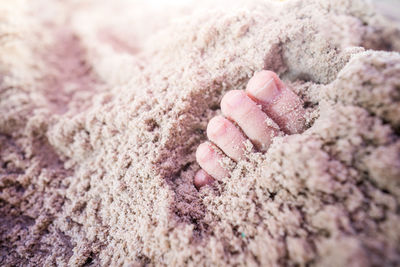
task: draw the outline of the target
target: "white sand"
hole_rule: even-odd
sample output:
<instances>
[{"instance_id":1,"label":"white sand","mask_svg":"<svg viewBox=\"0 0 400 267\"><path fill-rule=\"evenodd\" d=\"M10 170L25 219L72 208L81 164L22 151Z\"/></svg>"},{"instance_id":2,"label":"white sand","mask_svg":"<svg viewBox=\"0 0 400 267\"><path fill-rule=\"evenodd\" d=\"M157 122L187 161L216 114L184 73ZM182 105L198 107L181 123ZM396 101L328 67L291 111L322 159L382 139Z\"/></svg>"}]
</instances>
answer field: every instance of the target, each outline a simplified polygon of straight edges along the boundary
<instances>
[{"instance_id":1,"label":"white sand","mask_svg":"<svg viewBox=\"0 0 400 267\"><path fill-rule=\"evenodd\" d=\"M121 266L166 265L170 266L197 265L203 266L246 265L392 266L400 264L400 53L400 32L395 23L382 17L360 0L313 0L209 2L202 1L191 6L157 8L131 1L83 1L17 0L1 2L0 8L0 265ZM307 111L308 129L302 134L277 137L267 154L253 154L233 168L231 178L197 191L192 184L193 175L198 169L194 155L197 145L204 140L207 121L219 111L219 101L227 90L243 89L254 72L262 69L275 70L304 100Z\"/></svg>"}]
</instances>

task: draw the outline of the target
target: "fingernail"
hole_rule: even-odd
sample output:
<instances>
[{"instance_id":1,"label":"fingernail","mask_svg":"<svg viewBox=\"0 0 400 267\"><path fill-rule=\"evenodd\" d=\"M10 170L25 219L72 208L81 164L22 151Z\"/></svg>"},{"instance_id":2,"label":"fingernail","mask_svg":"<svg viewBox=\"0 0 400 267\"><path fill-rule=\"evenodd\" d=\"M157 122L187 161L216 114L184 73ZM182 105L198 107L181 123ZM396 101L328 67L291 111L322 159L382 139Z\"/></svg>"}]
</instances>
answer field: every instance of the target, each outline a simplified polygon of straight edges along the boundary
<instances>
[{"instance_id":1,"label":"fingernail","mask_svg":"<svg viewBox=\"0 0 400 267\"><path fill-rule=\"evenodd\" d=\"M244 94L240 91L233 91L235 92L231 92L226 102L228 105L234 108L240 106L244 99Z\"/></svg>"},{"instance_id":2,"label":"fingernail","mask_svg":"<svg viewBox=\"0 0 400 267\"><path fill-rule=\"evenodd\" d=\"M210 175L203 170L202 169L196 173L195 178L195 184L197 188L198 189L208 184L211 184L214 180Z\"/></svg>"},{"instance_id":3,"label":"fingernail","mask_svg":"<svg viewBox=\"0 0 400 267\"><path fill-rule=\"evenodd\" d=\"M225 134L227 129L227 126L223 118L219 117L214 117L209 123L207 129L208 133L210 133L210 135L216 137L221 136Z\"/></svg>"},{"instance_id":4,"label":"fingernail","mask_svg":"<svg viewBox=\"0 0 400 267\"><path fill-rule=\"evenodd\" d=\"M199 161L204 162L210 160L213 154L213 152L211 148L210 148L208 144L204 143L198 146L196 153L196 157L198 160Z\"/></svg>"},{"instance_id":5,"label":"fingernail","mask_svg":"<svg viewBox=\"0 0 400 267\"><path fill-rule=\"evenodd\" d=\"M276 84L275 80L272 78L270 80L265 83L260 87L257 87L249 88L250 93L256 98L261 101L264 102L270 102L274 100L279 94L280 92Z\"/></svg>"}]
</instances>

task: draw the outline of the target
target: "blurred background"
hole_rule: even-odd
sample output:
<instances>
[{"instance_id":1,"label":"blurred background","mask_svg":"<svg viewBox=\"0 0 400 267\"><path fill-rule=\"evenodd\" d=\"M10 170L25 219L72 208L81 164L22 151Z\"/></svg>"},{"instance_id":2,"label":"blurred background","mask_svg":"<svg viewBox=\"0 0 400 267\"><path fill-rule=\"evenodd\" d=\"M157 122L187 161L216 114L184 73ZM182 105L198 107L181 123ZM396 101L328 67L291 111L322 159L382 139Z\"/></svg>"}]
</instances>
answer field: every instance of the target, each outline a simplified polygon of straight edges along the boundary
<instances>
[{"instance_id":1,"label":"blurred background","mask_svg":"<svg viewBox=\"0 0 400 267\"><path fill-rule=\"evenodd\" d=\"M400 21L400 0L366 0L369 1L374 5L383 13L388 17L394 20L399 21ZM171 6L177 6L188 5L197 1L193 0L139 0L146 3L147 3L152 6L160 8L167 6L167 5ZM289 0L275 0L278 1L291 1Z\"/></svg>"}]
</instances>

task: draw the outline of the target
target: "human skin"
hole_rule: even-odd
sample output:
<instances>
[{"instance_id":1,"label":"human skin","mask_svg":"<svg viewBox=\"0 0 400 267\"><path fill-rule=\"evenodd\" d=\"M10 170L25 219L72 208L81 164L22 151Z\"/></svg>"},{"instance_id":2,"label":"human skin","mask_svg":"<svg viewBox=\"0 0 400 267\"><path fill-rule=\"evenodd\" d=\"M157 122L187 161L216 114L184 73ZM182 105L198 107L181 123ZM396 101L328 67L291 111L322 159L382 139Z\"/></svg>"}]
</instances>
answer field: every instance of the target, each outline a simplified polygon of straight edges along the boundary
<instances>
[{"instance_id":1,"label":"human skin","mask_svg":"<svg viewBox=\"0 0 400 267\"><path fill-rule=\"evenodd\" d=\"M196 160L202 168L195 174L194 181L194 185L198 188L229 176L229 171L221 165L221 160L226 156L236 162L243 158L245 153L245 141L249 139L257 150L265 152L271 144L272 140L280 131L289 134L294 134L303 131L305 123L304 114L304 110L302 100L281 81L277 74L271 71L263 70L255 74L249 81L245 91L241 90L232 90L226 93L222 99L221 104L222 115L218 115L210 120L207 127L207 136L209 140L199 145L196 152Z\"/></svg>"}]
</instances>

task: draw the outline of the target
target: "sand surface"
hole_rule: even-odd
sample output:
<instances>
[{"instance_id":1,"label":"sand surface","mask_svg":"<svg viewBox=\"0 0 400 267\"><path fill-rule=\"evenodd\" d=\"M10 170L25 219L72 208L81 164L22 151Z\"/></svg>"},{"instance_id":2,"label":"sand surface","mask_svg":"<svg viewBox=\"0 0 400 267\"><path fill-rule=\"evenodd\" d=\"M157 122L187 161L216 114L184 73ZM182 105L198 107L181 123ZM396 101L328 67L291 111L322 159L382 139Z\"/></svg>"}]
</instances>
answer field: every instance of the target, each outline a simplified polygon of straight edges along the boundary
<instances>
[{"instance_id":1,"label":"sand surface","mask_svg":"<svg viewBox=\"0 0 400 267\"><path fill-rule=\"evenodd\" d=\"M201 1L186 6L162 7L124 0L112 1L101 0L69 1L37 0L33 1L14 0L0 2L0 266L142 266L146 265L191 266L257 265L268 266L400 266L400 34L399 28L392 15L385 18L361 0ZM197 191L192 183L193 175L199 168L194 155L197 145L206 139L205 130L208 120L220 112L219 101L224 93L233 89L243 89L253 73L263 69L274 70L304 101L307 112L307 130L302 134L276 137L267 154L254 153L238 164L226 163L233 176Z\"/></svg>"}]
</instances>

